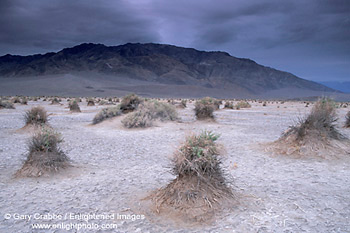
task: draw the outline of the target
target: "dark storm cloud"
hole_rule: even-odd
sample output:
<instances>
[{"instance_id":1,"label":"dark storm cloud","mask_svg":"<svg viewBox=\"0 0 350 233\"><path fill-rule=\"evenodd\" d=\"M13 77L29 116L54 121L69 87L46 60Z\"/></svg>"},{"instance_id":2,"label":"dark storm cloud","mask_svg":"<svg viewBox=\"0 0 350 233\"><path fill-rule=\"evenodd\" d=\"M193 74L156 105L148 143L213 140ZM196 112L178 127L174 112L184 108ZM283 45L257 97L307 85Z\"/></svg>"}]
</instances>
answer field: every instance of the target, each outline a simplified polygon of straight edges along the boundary
<instances>
[{"instance_id":1,"label":"dark storm cloud","mask_svg":"<svg viewBox=\"0 0 350 233\"><path fill-rule=\"evenodd\" d=\"M262 64L289 71L305 78L318 79L324 79L336 73L338 79L350 78L350 29L350 0L251 0L247 1L233 0L178 0L174 1L156 0L118 0L114 1L70 0L1 0L0 5L0 54L11 53L23 54L28 53L52 51L84 42L97 42L109 45L115 45L130 42L158 42L206 50L224 50L235 56L251 58Z\"/></svg>"},{"instance_id":2,"label":"dark storm cloud","mask_svg":"<svg viewBox=\"0 0 350 233\"><path fill-rule=\"evenodd\" d=\"M14 0L10 1L1 1L0 10L0 15L1 35L0 33L1 52L4 52L8 48L18 51L34 50L43 51L59 49L68 46L72 46L84 42L96 42L110 44L117 44L127 42L146 42L157 41L157 33L153 28L147 17L141 15L126 1L118 1L64 0L53 0L48 1L44 0L35 1L19 0Z\"/></svg>"}]
</instances>

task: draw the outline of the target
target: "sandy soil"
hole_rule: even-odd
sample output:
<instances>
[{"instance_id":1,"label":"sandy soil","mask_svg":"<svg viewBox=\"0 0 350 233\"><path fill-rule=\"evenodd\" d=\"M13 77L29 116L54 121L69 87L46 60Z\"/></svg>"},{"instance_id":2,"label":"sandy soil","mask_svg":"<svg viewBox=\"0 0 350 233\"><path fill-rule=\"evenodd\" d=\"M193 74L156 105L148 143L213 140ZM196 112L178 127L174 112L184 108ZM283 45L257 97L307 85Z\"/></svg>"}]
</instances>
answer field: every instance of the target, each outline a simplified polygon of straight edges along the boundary
<instances>
[{"instance_id":1,"label":"sandy soil","mask_svg":"<svg viewBox=\"0 0 350 233\"><path fill-rule=\"evenodd\" d=\"M216 122L201 122L195 121L192 104L183 110L179 110L183 122L169 123L162 123L152 128L140 130L125 130L120 125L120 117L94 126L90 125L94 116L102 106L87 107L85 102L80 103L82 113L70 113L64 100L62 105L51 105L47 102L30 102L27 106L16 104L16 110L0 109L0 232L66 232L62 230L33 230L32 223L87 223L81 220L69 219L56 220L24 219L15 219L15 214L26 215L43 214L60 214L64 216L68 213L81 214L144 214L146 219L138 220L101 220L93 219L88 222L101 225L113 223L117 224L116 232L305 232L350 232L350 155L342 155L338 160L325 160L312 158L298 159L272 154L264 150L264 145L277 139L285 129L312 108L304 108L305 104L296 102L276 103L263 107L261 103L254 103L251 109L231 110L222 109L215 113ZM199 132L205 129L221 134L219 142L225 146L227 154L223 158L223 165L234 185L234 191L239 198L236 205L220 213L212 223L206 223L190 225L180 224L153 213L141 199L147 196L150 192L167 184L173 177L169 172L170 163L169 158L186 136L192 132ZM42 105L50 114L50 123L64 138L62 148L72 160L74 167L64 172L50 177L13 179L14 173L21 167L26 155L26 142L31 137L30 130L17 130L24 126L23 113L34 105ZM339 126L343 125L345 113L350 109L338 109ZM341 132L350 137L350 130L341 128ZM4 214L10 214L8 220ZM78 232L87 232L86 228Z\"/></svg>"}]
</instances>

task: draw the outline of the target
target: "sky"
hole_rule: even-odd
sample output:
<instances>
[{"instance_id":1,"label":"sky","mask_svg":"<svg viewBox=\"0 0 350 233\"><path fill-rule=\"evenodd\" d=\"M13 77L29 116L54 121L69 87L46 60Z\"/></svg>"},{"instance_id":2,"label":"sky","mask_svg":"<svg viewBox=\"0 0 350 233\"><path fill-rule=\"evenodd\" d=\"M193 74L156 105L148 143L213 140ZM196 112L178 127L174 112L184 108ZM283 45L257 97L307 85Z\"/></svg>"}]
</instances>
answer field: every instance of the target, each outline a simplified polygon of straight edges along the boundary
<instances>
[{"instance_id":1,"label":"sky","mask_svg":"<svg viewBox=\"0 0 350 233\"><path fill-rule=\"evenodd\" d=\"M299 77L315 81L350 81L350 0L214 0L74 0L0 0L0 56L7 54L26 55L58 51L66 47L71 47L85 42L100 43L107 45L117 45L129 43L162 43L208 51L225 51L236 57L249 58L260 64L293 73Z\"/></svg>"}]
</instances>

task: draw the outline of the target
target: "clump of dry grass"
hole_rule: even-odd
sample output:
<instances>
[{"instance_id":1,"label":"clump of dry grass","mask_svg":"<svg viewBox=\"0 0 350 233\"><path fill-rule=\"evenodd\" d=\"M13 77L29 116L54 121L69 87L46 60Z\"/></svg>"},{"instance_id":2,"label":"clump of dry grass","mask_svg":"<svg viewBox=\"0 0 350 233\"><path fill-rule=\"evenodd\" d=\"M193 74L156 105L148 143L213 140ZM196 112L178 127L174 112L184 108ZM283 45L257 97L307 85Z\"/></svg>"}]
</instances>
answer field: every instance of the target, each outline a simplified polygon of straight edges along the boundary
<instances>
[{"instance_id":1,"label":"clump of dry grass","mask_svg":"<svg viewBox=\"0 0 350 233\"><path fill-rule=\"evenodd\" d=\"M220 103L219 101L213 98L209 97L205 97L195 102L195 114L198 120L209 119L213 119L214 117L213 112L218 109L219 109Z\"/></svg>"},{"instance_id":2,"label":"clump of dry grass","mask_svg":"<svg viewBox=\"0 0 350 233\"><path fill-rule=\"evenodd\" d=\"M22 97L21 100L20 104L21 103L23 105L27 105L28 103L28 101L26 97Z\"/></svg>"},{"instance_id":3,"label":"clump of dry grass","mask_svg":"<svg viewBox=\"0 0 350 233\"><path fill-rule=\"evenodd\" d=\"M74 100L70 100L69 103L69 108L71 112L81 112L78 102L78 100L76 99Z\"/></svg>"},{"instance_id":4,"label":"clump of dry grass","mask_svg":"<svg viewBox=\"0 0 350 233\"><path fill-rule=\"evenodd\" d=\"M341 142L345 141L346 137L337 130L335 123L337 120L335 102L328 98L322 98L315 103L310 113L305 119L301 119L298 124L289 128L281 137L281 138L274 143L274 150L280 153L299 156L313 156L328 157L340 153L344 153L343 147Z\"/></svg>"},{"instance_id":5,"label":"clump of dry grass","mask_svg":"<svg viewBox=\"0 0 350 233\"><path fill-rule=\"evenodd\" d=\"M14 105L10 101L4 100L0 100L0 110L1 108L10 109L15 109Z\"/></svg>"},{"instance_id":6,"label":"clump of dry grass","mask_svg":"<svg viewBox=\"0 0 350 233\"><path fill-rule=\"evenodd\" d=\"M236 109L247 108L251 108L251 105L246 101L242 101L238 102L235 106Z\"/></svg>"},{"instance_id":7,"label":"clump of dry grass","mask_svg":"<svg viewBox=\"0 0 350 233\"><path fill-rule=\"evenodd\" d=\"M226 109L233 109L234 107L233 103L230 101L226 101L224 107Z\"/></svg>"},{"instance_id":8,"label":"clump of dry grass","mask_svg":"<svg viewBox=\"0 0 350 233\"><path fill-rule=\"evenodd\" d=\"M220 165L221 163L220 155L222 151L222 147L215 142L219 136L205 130L202 134L189 136L181 147L176 151L172 160L172 173L177 177L163 188L157 190L149 196L155 205L157 212L168 211L178 213L187 219L200 221L205 220L211 217L219 210L224 207L227 202L233 199L233 194L224 175Z\"/></svg>"},{"instance_id":9,"label":"clump of dry grass","mask_svg":"<svg viewBox=\"0 0 350 233\"><path fill-rule=\"evenodd\" d=\"M350 111L346 114L345 119L345 126L346 128L350 128Z\"/></svg>"},{"instance_id":10,"label":"clump of dry grass","mask_svg":"<svg viewBox=\"0 0 350 233\"><path fill-rule=\"evenodd\" d=\"M87 105L88 106L95 106L95 104L94 100L90 98L89 100L88 98Z\"/></svg>"},{"instance_id":11,"label":"clump of dry grass","mask_svg":"<svg viewBox=\"0 0 350 233\"><path fill-rule=\"evenodd\" d=\"M59 104L60 104L60 102L58 98L56 97L54 97L51 102L52 105Z\"/></svg>"},{"instance_id":12,"label":"clump of dry grass","mask_svg":"<svg viewBox=\"0 0 350 233\"><path fill-rule=\"evenodd\" d=\"M93 119L93 124L96 124L101 122L109 118L112 118L118 116L122 114L122 112L119 105L118 106L112 107L104 108L99 112L97 113Z\"/></svg>"},{"instance_id":13,"label":"clump of dry grass","mask_svg":"<svg viewBox=\"0 0 350 233\"><path fill-rule=\"evenodd\" d=\"M17 96L16 96L12 98L12 102L15 103L21 103L21 99Z\"/></svg>"},{"instance_id":14,"label":"clump of dry grass","mask_svg":"<svg viewBox=\"0 0 350 233\"><path fill-rule=\"evenodd\" d=\"M146 101L138 106L137 110L133 112L128 114L122 121L123 125L128 128L143 128L152 126L155 120L166 121L173 121L178 119L178 115L176 111L175 107L169 104L156 101Z\"/></svg>"},{"instance_id":15,"label":"clump of dry grass","mask_svg":"<svg viewBox=\"0 0 350 233\"><path fill-rule=\"evenodd\" d=\"M27 111L26 110L24 117L26 126L27 125L32 125L37 126L46 124L48 122L48 118L47 113L44 108L43 108L39 106L38 107L34 107Z\"/></svg>"},{"instance_id":16,"label":"clump of dry grass","mask_svg":"<svg viewBox=\"0 0 350 233\"><path fill-rule=\"evenodd\" d=\"M135 94L130 94L123 97L120 104L120 108L123 113L127 113L135 110L138 107L139 103L140 105L143 101L144 100Z\"/></svg>"},{"instance_id":17,"label":"clump of dry grass","mask_svg":"<svg viewBox=\"0 0 350 233\"><path fill-rule=\"evenodd\" d=\"M58 145L62 140L60 135L56 132L49 128L44 127L30 139L28 146L29 152L27 158L24 163L22 167L16 174L17 177L39 177L43 175L53 173L65 168L69 166L69 160L65 153L60 149Z\"/></svg>"}]
</instances>

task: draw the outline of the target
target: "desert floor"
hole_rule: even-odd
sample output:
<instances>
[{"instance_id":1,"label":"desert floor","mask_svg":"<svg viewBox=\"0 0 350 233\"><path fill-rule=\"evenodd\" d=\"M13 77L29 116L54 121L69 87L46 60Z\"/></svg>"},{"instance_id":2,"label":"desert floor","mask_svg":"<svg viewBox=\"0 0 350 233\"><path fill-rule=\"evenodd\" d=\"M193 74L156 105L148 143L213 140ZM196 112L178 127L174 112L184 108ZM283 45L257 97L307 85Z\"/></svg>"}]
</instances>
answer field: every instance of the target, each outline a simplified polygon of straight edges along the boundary
<instances>
[{"instance_id":1,"label":"desert floor","mask_svg":"<svg viewBox=\"0 0 350 233\"><path fill-rule=\"evenodd\" d=\"M105 219L91 219L88 223L103 224L116 224L113 230L117 232L304 232L350 232L350 155L339 155L338 159L296 158L280 155L274 155L264 149L266 143L276 140L288 127L310 111L311 107L306 108L303 102L270 103L264 108L261 103L253 103L251 109L232 110L222 109L215 112L216 122L206 122L195 121L192 103L186 109L180 110L181 122L159 123L154 127L138 130L123 129L120 124L120 117L92 126L91 121L98 110L107 106L95 106L87 107L85 100L80 105L82 113L70 113L66 101L62 101L62 105L51 105L47 102L40 101L36 102L30 101L28 105L16 105L16 109L0 109L0 232L65 232L65 230L37 230L32 228L32 224L41 223L70 224L87 223L82 220L65 218L66 214L96 214L145 215L144 219L135 220ZM152 191L165 185L174 178L170 171L170 157L187 135L204 130L210 130L221 135L219 142L225 146L226 153L223 157L223 166L233 183L233 189L237 196L237 204L220 212L213 221L197 224L181 223L169 219L165 216L154 213L147 202L142 200ZM31 135L30 130L20 129L24 126L23 113L35 105L42 105L50 114L50 125L63 135L64 141L60 146L71 159L74 167L49 177L33 178L13 178L14 173L21 168L27 152L26 144ZM350 130L342 128L345 114L350 109L338 108L338 125L341 132L350 138ZM36 219L41 215L50 215L62 215L64 219L46 220ZM32 219L18 219L19 215L31 215ZM79 232L85 232L89 229L83 228Z\"/></svg>"}]
</instances>

